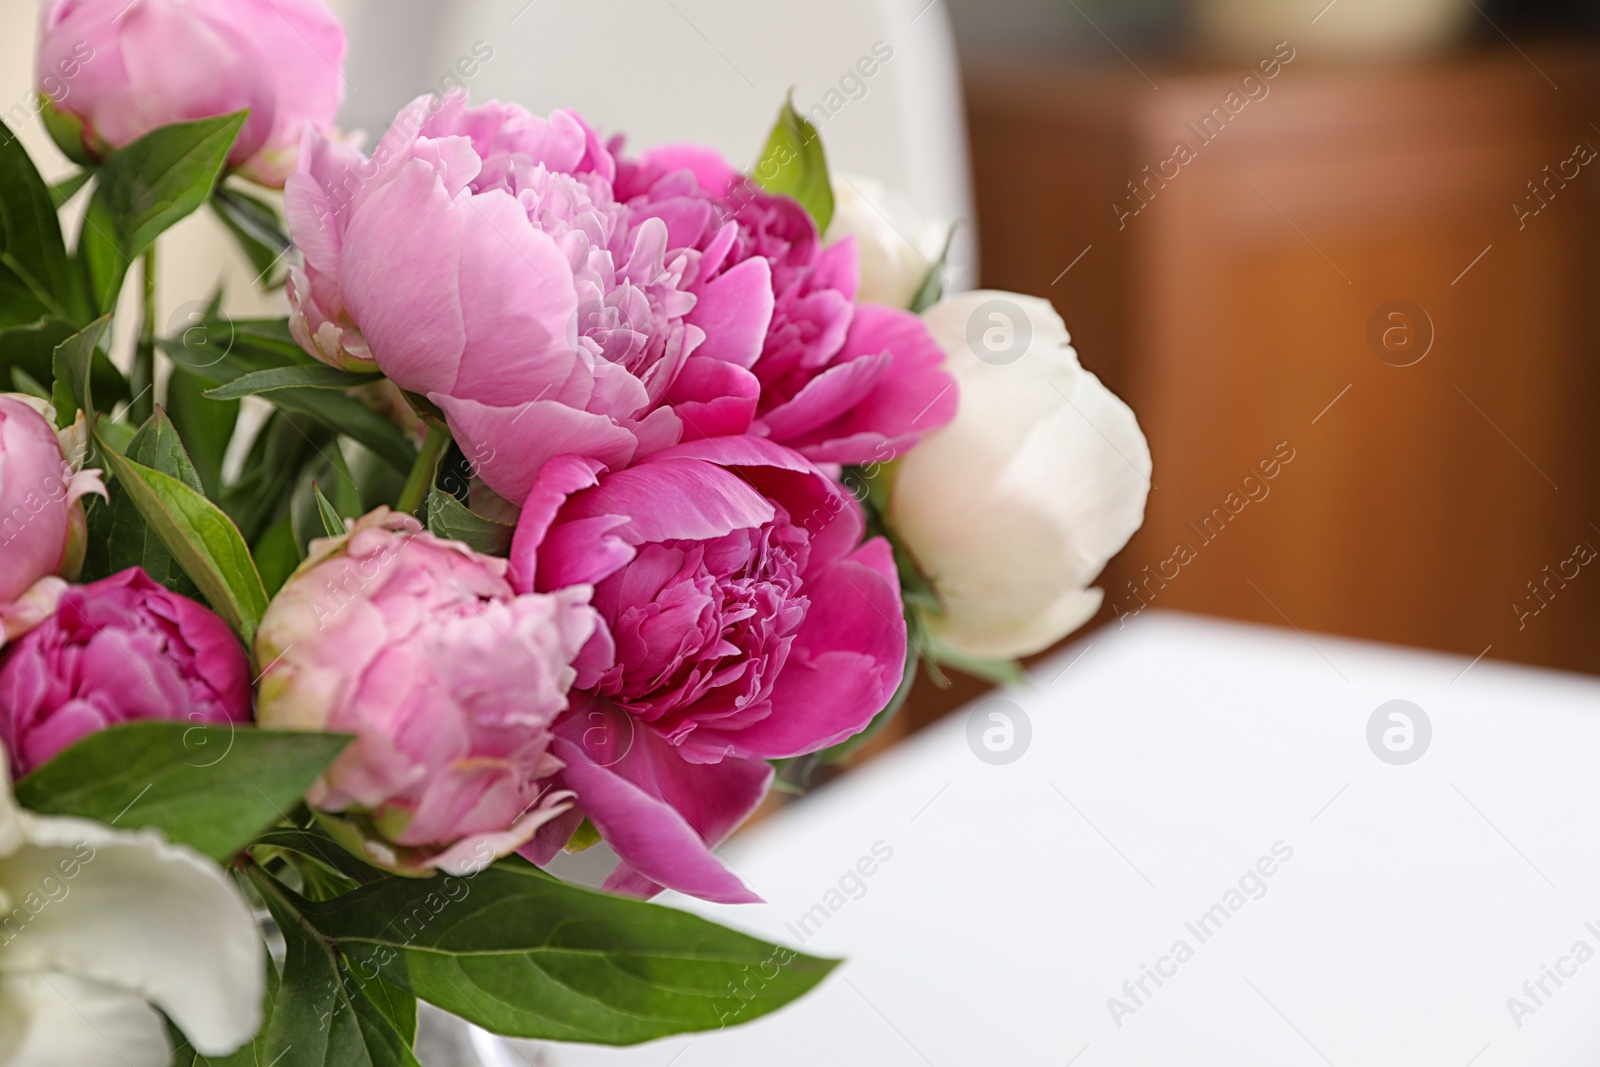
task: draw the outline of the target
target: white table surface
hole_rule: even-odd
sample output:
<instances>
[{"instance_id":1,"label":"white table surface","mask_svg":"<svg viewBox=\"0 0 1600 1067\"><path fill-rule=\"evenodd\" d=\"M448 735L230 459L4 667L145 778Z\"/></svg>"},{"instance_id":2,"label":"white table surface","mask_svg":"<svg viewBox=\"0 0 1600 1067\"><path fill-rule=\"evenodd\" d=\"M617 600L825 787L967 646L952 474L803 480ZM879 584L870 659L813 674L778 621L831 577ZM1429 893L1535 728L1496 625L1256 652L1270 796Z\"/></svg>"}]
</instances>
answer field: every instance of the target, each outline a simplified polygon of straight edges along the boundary
<instances>
[{"instance_id":1,"label":"white table surface","mask_svg":"<svg viewBox=\"0 0 1600 1067\"><path fill-rule=\"evenodd\" d=\"M894 855L803 944L808 952L849 957L822 987L788 1009L744 1027L620 1050L548 1045L549 1064L661 1067L1140 1065L1488 1067L1600 1063L1600 958L1563 962L1579 940L1600 954L1600 680L1171 614L1150 613L1124 628L1100 631L1034 670L1035 691L1004 694L1029 716L1033 737L1023 757L1006 766L986 765L967 744L968 711L956 714L730 844L725 853L767 904L736 907L662 898L793 946L792 926L880 841ZM1406 766L1383 763L1367 745L1367 723L1377 706L1399 698L1424 708L1434 734L1425 755ZM1279 842L1294 852L1206 941L1187 928ZM1117 1021L1109 1005L1181 939L1194 953ZM1534 1002L1522 989L1548 966L1575 973ZM1508 997L1535 1009L1514 1020Z\"/></svg>"}]
</instances>

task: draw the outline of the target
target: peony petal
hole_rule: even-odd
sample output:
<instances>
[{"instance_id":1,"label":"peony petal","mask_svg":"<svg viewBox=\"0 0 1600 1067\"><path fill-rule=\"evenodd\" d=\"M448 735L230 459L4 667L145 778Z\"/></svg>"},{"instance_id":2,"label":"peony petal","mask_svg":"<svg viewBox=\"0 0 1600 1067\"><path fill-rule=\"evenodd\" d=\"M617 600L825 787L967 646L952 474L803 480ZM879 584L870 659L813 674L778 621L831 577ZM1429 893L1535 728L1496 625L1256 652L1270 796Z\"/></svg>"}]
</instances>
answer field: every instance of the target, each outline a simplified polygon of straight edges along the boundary
<instances>
[{"instance_id":1,"label":"peony petal","mask_svg":"<svg viewBox=\"0 0 1600 1067\"><path fill-rule=\"evenodd\" d=\"M414 159L393 168L393 179L366 194L359 211L353 212L342 240L339 282L344 301L362 330L380 368L403 389L423 394L454 388L467 336L458 275L463 250L462 219L434 168L422 160Z\"/></svg>"},{"instance_id":2,"label":"peony petal","mask_svg":"<svg viewBox=\"0 0 1600 1067\"><path fill-rule=\"evenodd\" d=\"M0 603L0 650L8 643L20 637L55 613L62 597L69 585L60 578L48 577L39 579L22 597L11 603Z\"/></svg>"},{"instance_id":3,"label":"peony petal","mask_svg":"<svg viewBox=\"0 0 1600 1067\"><path fill-rule=\"evenodd\" d=\"M684 438L688 440L743 434L749 430L756 411L761 390L759 379L738 365L697 355L686 362L666 397L685 427Z\"/></svg>"},{"instance_id":4,"label":"peony petal","mask_svg":"<svg viewBox=\"0 0 1600 1067\"><path fill-rule=\"evenodd\" d=\"M739 730L720 733L712 726L701 726L709 744L724 745L737 756L765 759L790 757L820 750L861 732L887 704L903 678L907 640L897 572L889 542L877 537L820 574L808 578L804 590L811 604L771 696L772 714Z\"/></svg>"},{"instance_id":5,"label":"peony petal","mask_svg":"<svg viewBox=\"0 0 1600 1067\"><path fill-rule=\"evenodd\" d=\"M0 1063L12 1067L169 1067L173 1055L163 1018L142 997L112 987L58 973L0 973Z\"/></svg>"},{"instance_id":6,"label":"peony petal","mask_svg":"<svg viewBox=\"0 0 1600 1067\"><path fill-rule=\"evenodd\" d=\"M275 94L267 63L241 77L240 65L248 66L257 53L241 27L227 17L214 17L206 8L187 5L143 3L135 6L121 18L117 49L129 82L119 92L125 102L105 116L107 128L98 132L114 144L123 144L158 126L221 115L248 108L251 112L230 150L227 161L236 165L245 161L264 144L274 124ZM188 57L184 63L172 62L174 54Z\"/></svg>"},{"instance_id":7,"label":"peony petal","mask_svg":"<svg viewBox=\"0 0 1600 1067\"><path fill-rule=\"evenodd\" d=\"M736 474L786 509L792 522L808 531L811 537L810 567L821 568L850 553L860 542L866 521L859 502L836 481L826 475L809 460L787 447L753 436L729 436L682 443L659 454L651 460L696 459L737 469Z\"/></svg>"},{"instance_id":8,"label":"peony petal","mask_svg":"<svg viewBox=\"0 0 1600 1067\"><path fill-rule=\"evenodd\" d=\"M838 420L868 396L890 367L893 358L887 351L859 356L836 364L809 380L795 396L767 412L758 421L766 436L784 443L789 443L812 431Z\"/></svg>"},{"instance_id":9,"label":"peony petal","mask_svg":"<svg viewBox=\"0 0 1600 1067\"><path fill-rule=\"evenodd\" d=\"M684 320L705 330L706 340L696 352L701 356L750 368L760 356L774 308L771 267L766 259L757 257L743 261L697 290L698 303Z\"/></svg>"},{"instance_id":10,"label":"peony petal","mask_svg":"<svg viewBox=\"0 0 1600 1067\"><path fill-rule=\"evenodd\" d=\"M567 454L590 458L607 467L622 467L632 460L638 443L634 434L604 415L588 413L555 401L532 401L512 407L493 406L471 399L457 399L443 393L431 393L428 397L444 411L466 454L476 457L479 477L500 495L511 502L526 499L540 470L551 460Z\"/></svg>"},{"instance_id":11,"label":"peony petal","mask_svg":"<svg viewBox=\"0 0 1600 1067\"><path fill-rule=\"evenodd\" d=\"M578 519L603 515L623 515L629 521L616 532L631 544L680 539L704 540L723 536L734 530L755 528L773 520L775 513L771 503L736 474L712 463L673 457L677 449L669 449L637 466L609 473L596 487L572 497L563 518Z\"/></svg>"},{"instance_id":12,"label":"peony petal","mask_svg":"<svg viewBox=\"0 0 1600 1067\"><path fill-rule=\"evenodd\" d=\"M921 320L909 312L879 305L859 304L837 361L848 361L850 366L887 356L891 363L869 381L862 381L860 396L832 398L838 417L827 423L814 422L796 430L794 415L774 426L770 420L785 413L782 408L767 415L771 435L819 462L861 463L886 462L913 446L922 435L944 426L956 416L959 392L954 378L942 368L946 357ZM785 407L796 406L837 370L838 366L812 382Z\"/></svg>"},{"instance_id":13,"label":"peony petal","mask_svg":"<svg viewBox=\"0 0 1600 1067\"><path fill-rule=\"evenodd\" d=\"M5 970L59 972L133 993L164 1010L203 1055L224 1055L242 1046L260 1029L265 988L265 948L249 906L221 867L192 851L168 844L158 832L123 833L89 820L21 814L27 846L0 863L0 884L14 900L54 883L68 891L40 911L4 951Z\"/></svg>"},{"instance_id":14,"label":"peony petal","mask_svg":"<svg viewBox=\"0 0 1600 1067\"><path fill-rule=\"evenodd\" d=\"M765 762L728 758L717 764L692 764L683 760L672 745L619 710L592 707L572 715L559 729L553 752L567 764L562 783L577 792L582 809L625 864L653 883L719 903L744 903L760 901L710 851L760 804L770 783L773 771Z\"/></svg>"},{"instance_id":15,"label":"peony petal","mask_svg":"<svg viewBox=\"0 0 1600 1067\"><path fill-rule=\"evenodd\" d=\"M456 200L461 232L461 259L458 285L467 341L450 394L507 407L532 399L557 399L556 390L570 377L575 361L578 297L570 267L551 237L530 224L525 209L507 192L496 190Z\"/></svg>"},{"instance_id":16,"label":"peony petal","mask_svg":"<svg viewBox=\"0 0 1600 1067\"><path fill-rule=\"evenodd\" d=\"M249 160L240 173L267 186L281 186L295 163L300 131L336 117L346 97L342 73L347 43L344 28L323 0L242 0L235 9L252 9L248 23L255 52L264 59L262 70L273 81L274 109L272 127L262 150ZM237 10L235 17L244 17L245 10Z\"/></svg>"},{"instance_id":17,"label":"peony petal","mask_svg":"<svg viewBox=\"0 0 1600 1067\"><path fill-rule=\"evenodd\" d=\"M942 642L959 652L978 657L1013 657L1041 651L1082 621L1094 594L1086 588L1141 524L1151 468L1150 452L1132 411L1077 361L1064 323L1047 301L1015 294L983 291L950 297L924 316L933 337L945 349L962 394L958 417L898 461L889 520L935 585L945 609L933 624ZM1014 361L999 366L979 360L966 339L969 322L986 304L1003 299L1025 316L1030 341Z\"/></svg>"},{"instance_id":18,"label":"peony petal","mask_svg":"<svg viewBox=\"0 0 1600 1067\"><path fill-rule=\"evenodd\" d=\"M596 484L601 466L598 462L573 455L563 455L552 459L539 470L532 486L526 495L510 552L511 583L518 593L534 592L537 570L537 555L560 508L571 494Z\"/></svg>"},{"instance_id":19,"label":"peony petal","mask_svg":"<svg viewBox=\"0 0 1600 1067\"><path fill-rule=\"evenodd\" d=\"M637 169L647 182L681 170L691 171L699 187L720 195L745 178L719 154L708 146L686 143L676 143L657 147L644 153L638 160Z\"/></svg>"}]
</instances>

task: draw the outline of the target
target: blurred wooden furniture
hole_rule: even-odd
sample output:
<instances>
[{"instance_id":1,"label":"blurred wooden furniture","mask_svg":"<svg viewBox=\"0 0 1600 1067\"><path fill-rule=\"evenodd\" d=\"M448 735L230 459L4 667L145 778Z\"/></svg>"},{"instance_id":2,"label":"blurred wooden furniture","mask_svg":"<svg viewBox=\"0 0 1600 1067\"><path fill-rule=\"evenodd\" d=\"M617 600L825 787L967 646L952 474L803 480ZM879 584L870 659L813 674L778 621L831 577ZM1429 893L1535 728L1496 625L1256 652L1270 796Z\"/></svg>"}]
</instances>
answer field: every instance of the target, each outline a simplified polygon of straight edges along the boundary
<instances>
[{"instance_id":1,"label":"blurred wooden furniture","mask_svg":"<svg viewBox=\"0 0 1600 1067\"><path fill-rule=\"evenodd\" d=\"M1248 68L1176 70L1142 65L969 68L967 83L984 285L1049 295L1068 323L1083 361L1135 406L1153 446L1155 485L1144 530L1107 572L1105 620L1152 605L1572 669L1600 670L1600 566L1581 561L1600 545L1600 239L1600 126L1600 50L1528 47L1411 64L1334 68L1291 59L1269 81L1241 82ZM952 704L922 687L918 719Z\"/></svg>"}]
</instances>

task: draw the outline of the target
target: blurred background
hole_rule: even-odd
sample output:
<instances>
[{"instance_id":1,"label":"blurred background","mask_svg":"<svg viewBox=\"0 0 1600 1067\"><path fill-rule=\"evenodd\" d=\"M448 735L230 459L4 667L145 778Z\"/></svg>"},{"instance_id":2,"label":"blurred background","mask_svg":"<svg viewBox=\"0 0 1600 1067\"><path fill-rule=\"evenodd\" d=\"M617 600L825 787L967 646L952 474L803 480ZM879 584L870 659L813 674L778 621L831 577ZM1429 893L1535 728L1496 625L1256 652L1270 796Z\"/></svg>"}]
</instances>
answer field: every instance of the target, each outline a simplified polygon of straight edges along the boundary
<instances>
[{"instance_id":1,"label":"blurred background","mask_svg":"<svg viewBox=\"0 0 1600 1067\"><path fill-rule=\"evenodd\" d=\"M1600 5L1573 0L793 0L752 4L716 0L340 0L351 34L345 126L379 132L406 100L456 85L542 110L571 105L638 148L670 139L710 141L737 161L752 161L785 93L819 126L836 170L877 177L934 217L961 220L954 281L1048 295L1068 323L1083 361L1134 406L1150 439L1156 467L1146 526L1103 576L1107 604L1094 625L1120 627L1147 605L1578 671L1600 668L1600 577L1588 574L1600 537L1600 332L1594 328L1600 221ZM213 218L194 216L175 238L197 253L163 255L162 298L175 318L223 282L234 311L255 314L277 301L251 292L251 269L236 259L219 278L210 265L233 254ZM36 156L68 169L26 110L35 4L9 3L0 14L0 105ZM976 680L940 689L923 679L888 743L974 696Z\"/></svg>"}]
</instances>

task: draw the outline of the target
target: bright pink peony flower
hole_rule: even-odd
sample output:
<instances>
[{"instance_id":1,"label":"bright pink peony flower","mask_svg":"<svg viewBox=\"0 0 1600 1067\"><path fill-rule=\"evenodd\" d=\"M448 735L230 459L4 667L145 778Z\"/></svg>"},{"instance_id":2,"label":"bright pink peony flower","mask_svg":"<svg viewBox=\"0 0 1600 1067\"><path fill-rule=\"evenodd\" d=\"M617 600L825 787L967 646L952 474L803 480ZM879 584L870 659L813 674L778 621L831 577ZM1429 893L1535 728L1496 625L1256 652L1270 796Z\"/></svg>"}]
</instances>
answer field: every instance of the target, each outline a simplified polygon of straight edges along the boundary
<instances>
[{"instance_id":1,"label":"bright pink peony flower","mask_svg":"<svg viewBox=\"0 0 1600 1067\"><path fill-rule=\"evenodd\" d=\"M31 398L0 393L0 645L50 614L64 585L51 577L64 572L75 574L85 547L85 520L80 498L90 492L104 492L96 471L74 473L64 454L56 431Z\"/></svg>"},{"instance_id":2,"label":"bright pink peony flower","mask_svg":"<svg viewBox=\"0 0 1600 1067\"><path fill-rule=\"evenodd\" d=\"M600 474L594 461L565 456L546 465L526 502L511 553L517 587L542 591L594 586L593 603L604 623L582 657L599 669L573 696L571 710L556 727L552 751L567 765L558 780L578 794L579 807L624 861L608 886L647 894L662 886L726 902L755 899L710 853L761 801L771 777L765 760L813 752L859 732L888 701L901 679L907 642L895 565L886 540L861 541L864 521L855 500L795 452L756 437L723 437L679 444L623 470ZM577 810L544 828L530 857L543 863L567 840L581 815Z\"/></svg>"},{"instance_id":3,"label":"bright pink peony flower","mask_svg":"<svg viewBox=\"0 0 1600 1067\"><path fill-rule=\"evenodd\" d=\"M331 126L343 101L344 29L321 0L53 0L44 8L36 65L36 88L49 98L59 137L65 118L83 125L76 143L62 144L69 155L98 159L162 125L218 116L248 108L251 112L228 158L241 174L265 185L280 187L293 169L303 130Z\"/></svg>"},{"instance_id":4,"label":"bright pink peony flower","mask_svg":"<svg viewBox=\"0 0 1600 1067\"><path fill-rule=\"evenodd\" d=\"M562 765L551 753L551 728L577 675L571 662L597 628L587 587L568 588L550 595L516 595L506 578L507 563L423 532L417 520L380 509L355 522L345 537L314 542L308 559L273 600L257 634L257 658L266 665L260 682L258 720L266 728L342 731L357 736L307 795L312 806L335 815L348 841L375 861L405 871L471 872L525 844L540 825L563 812L570 795L550 788L549 779Z\"/></svg>"},{"instance_id":5,"label":"bright pink peony flower","mask_svg":"<svg viewBox=\"0 0 1600 1067\"><path fill-rule=\"evenodd\" d=\"M771 295L764 264L742 272L749 292L719 308L696 298L704 253L672 244L668 224L657 217L635 221L612 195L613 159L591 129L572 113L558 110L547 120L501 103L472 107L458 95L421 99L407 107L368 160L338 143L312 137L286 193L291 233L304 255L304 267L291 272L292 328L306 350L335 366L381 370L405 390L427 396L442 408L467 453L482 456L480 475L502 497L520 503L544 463L561 454L583 455L615 468L679 441L683 423L663 402L674 388L713 402L721 395L719 382L680 382L680 373L695 350L708 343L731 359L752 360L770 313Z\"/></svg>"},{"instance_id":6,"label":"bright pink peony flower","mask_svg":"<svg viewBox=\"0 0 1600 1067\"><path fill-rule=\"evenodd\" d=\"M616 190L638 219L660 218L669 224L669 246L703 249L701 282L692 290L713 305L702 320L716 324L728 308L752 300L740 275L759 262L768 264L775 305L757 357L745 358L750 346L718 351L708 342L700 355L722 361L719 367L689 365L684 386L669 394L685 424L686 439L749 431L792 447L818 463L866 463L890 460L954 417L958 396L953 380L942 370L944 357L915 314L871 303L856 306L857 254L853 238L823 247L812 219L796 201L763 191L708 148L685 145L648 151L637 162L619 161ZM701 398L713 380L721 397L708 406ZM730 242L725 223L736 219L737 234Z\"/></svg>"},{"instance_id":7,"label":"bright pink peony flower","mask_svg":"<svg viewBox=\"0 0 1600 1067\"><path fill-rule=\"evenodd\" d=\"M99 581L67 589L55 614L7 649L0 661L0 740L11 756L11 771L20 777L85 736L112 725L144 719L184 720L199 723L246 722L251 715L251 679L246 653L228 626L208 609L155 583L138 567Z\"/></svg>"}]
</instances>

